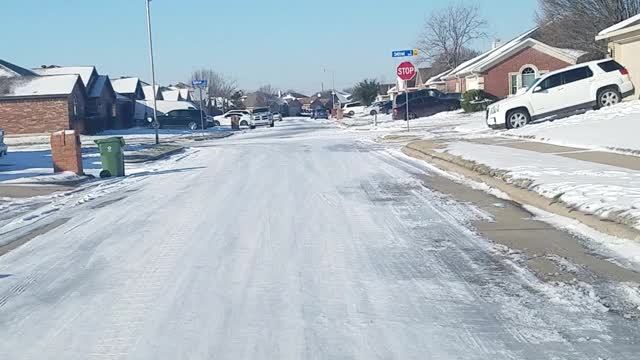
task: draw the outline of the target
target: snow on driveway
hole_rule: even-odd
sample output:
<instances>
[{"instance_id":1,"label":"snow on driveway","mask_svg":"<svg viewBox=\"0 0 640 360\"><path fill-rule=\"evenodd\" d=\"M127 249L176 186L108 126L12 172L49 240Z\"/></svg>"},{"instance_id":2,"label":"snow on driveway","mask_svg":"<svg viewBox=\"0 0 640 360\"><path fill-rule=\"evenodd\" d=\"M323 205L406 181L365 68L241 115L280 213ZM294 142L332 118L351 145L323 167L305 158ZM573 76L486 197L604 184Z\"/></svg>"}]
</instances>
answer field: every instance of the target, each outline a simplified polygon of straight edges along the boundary
<instances>
[{"instance_id":1,"label":"snow on driveway","mask_svg":"<svg viewBox=\"0 0 640 360\"><path fill-rule=\"evenodd\" d=\"M531 124L519 129L509 130L501 134L508 136L513 136L565 146L601 150L614 150L622 152L632 152L640 155L640 143L637 138L640 133L640 101L636 100L617 105L613 107L592 111L551 122L547 121Z\"/></svg>"},{"instance_id":2,"label":"snow on driveway","mask_svg":"<svg viewBox=\"0 0 640 360\"><path fill-rule=\"evenodd\" d=\"M69 221L0 258L0 358L111 359L426 359L577 359L594 358L636 359L640 331L636 322L626 321L608 311L591 289L555 288L541 291L541 284L529 272L516 267L468 227L470 221L488 216L471 206L429 191L416 176L417 170L406 167L376 145L357 141L330 125L297 120L271 129L261 129L203 146L166 169L144 173L115 192L85 202L58 214Z\"/></svg>"}]
</instances>

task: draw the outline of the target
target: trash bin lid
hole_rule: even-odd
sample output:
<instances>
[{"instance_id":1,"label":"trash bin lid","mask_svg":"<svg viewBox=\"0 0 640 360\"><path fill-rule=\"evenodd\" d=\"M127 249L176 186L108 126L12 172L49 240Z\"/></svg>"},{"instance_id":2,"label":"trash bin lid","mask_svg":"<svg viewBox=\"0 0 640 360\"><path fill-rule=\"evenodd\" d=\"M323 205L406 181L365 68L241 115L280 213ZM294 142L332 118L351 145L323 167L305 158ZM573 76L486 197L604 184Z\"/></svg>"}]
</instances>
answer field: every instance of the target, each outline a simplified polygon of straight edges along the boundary
<instances>
[{"instance_id":1,"label":"trash bin lid","mask_svg":"<svg viewBox=\"0 0 640 360\"><path fill-rule=\"evenodd\" d=\"M120 143L122 146L125 145L125 142L123 137L111 137L109 138L97 139L93 141L98 145L112 143Z\"/></svg>"}]
</instances>

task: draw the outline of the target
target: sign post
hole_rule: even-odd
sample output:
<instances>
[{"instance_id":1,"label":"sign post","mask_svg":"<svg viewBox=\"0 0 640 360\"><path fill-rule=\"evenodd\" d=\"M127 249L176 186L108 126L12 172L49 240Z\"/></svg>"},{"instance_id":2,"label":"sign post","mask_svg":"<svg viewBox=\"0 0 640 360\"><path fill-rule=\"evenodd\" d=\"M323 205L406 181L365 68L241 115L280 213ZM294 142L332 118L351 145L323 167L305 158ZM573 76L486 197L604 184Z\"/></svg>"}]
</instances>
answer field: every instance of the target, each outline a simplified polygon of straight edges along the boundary
<instances>
[{"instance_id":1,"label":"sign post","mask_svg":"<svg viewBox=\"0 0 640 360\"><path fill-rule=\"evenodd\" d=\"M409 100L408 81L413 79L416 75L416 69L414 65L410 62L402 62L397 69L397 75L402 81L403 79L405 83L406 103L406 112L407 130L410 131L409 119L410 121L409 110Z\"/></svg>"},{"instance_id":2,"label":"sign post","mask_svg":"<svg viewBox=\"0 0 640 360\"><path fill-rule=\"evenodd\" d=\"M204 115L203 100L202 89L207 86L208 82L207 80L192 80L192 85L197 87L199 88L200 100L200 111L201 119L202 135L204 138L205 124Z\"/></svg>"}]
</instances>

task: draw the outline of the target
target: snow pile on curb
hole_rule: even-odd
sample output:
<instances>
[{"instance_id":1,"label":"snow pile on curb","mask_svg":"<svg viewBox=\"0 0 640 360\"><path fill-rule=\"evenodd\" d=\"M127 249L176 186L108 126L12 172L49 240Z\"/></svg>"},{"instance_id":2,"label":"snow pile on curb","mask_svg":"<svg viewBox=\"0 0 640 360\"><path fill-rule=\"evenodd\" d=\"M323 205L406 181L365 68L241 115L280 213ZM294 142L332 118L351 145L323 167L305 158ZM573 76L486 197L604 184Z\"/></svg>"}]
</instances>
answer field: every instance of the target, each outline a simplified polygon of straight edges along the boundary
<instances>
[{"instance_id":1,"label":"snow pile on curb","mask_svg":"<svg viewBox=\"0 0 640 360\"><path fill-rule=\"evenodd\" d=\"M494 174L508 183L533 191L542 196L557 201L582 212L628 225L640 230L640 172L619 168L524 150L463 142L449 143L446 149L441 150L477 164L481 164L495 170Z\"/></svg>"},{"instance_id":2,"label":"snow pile on curb","mask_svg":"<svg viewBox=\"0 0 640 360\"><path fill-rule=\"evenodd\" d=\"M611 150L628 153L640 154L640 143L637 138L640 133L640 101L637 100L620 104L616 106L569 117L552 122L544 122L536 124L530 124L522 128L502 132L501 135L506 136L523 138L565 146L602 150Z\"/></svg>"}]
</instances>

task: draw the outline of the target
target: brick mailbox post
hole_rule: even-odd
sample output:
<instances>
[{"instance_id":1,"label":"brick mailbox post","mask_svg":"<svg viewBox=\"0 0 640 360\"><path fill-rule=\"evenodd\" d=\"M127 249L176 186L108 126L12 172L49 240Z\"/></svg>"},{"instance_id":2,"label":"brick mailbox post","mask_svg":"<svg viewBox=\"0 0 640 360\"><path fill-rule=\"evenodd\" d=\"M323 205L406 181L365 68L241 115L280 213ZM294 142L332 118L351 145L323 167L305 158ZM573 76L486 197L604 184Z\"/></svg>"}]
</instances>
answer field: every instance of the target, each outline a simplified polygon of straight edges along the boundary
<instances>
[{"instance_id":1,"label":"brick mailbox post","mask_svg":"<svg viewBox=\"0 0 640 360\"><path fill-rule=\"evenodd\" d=\"M54 172L72 172L79 175L83 175L82 151L80 137L75 131L71 130L57 131L51 135L51 150Z\"/></svg>"}]
</instances>

